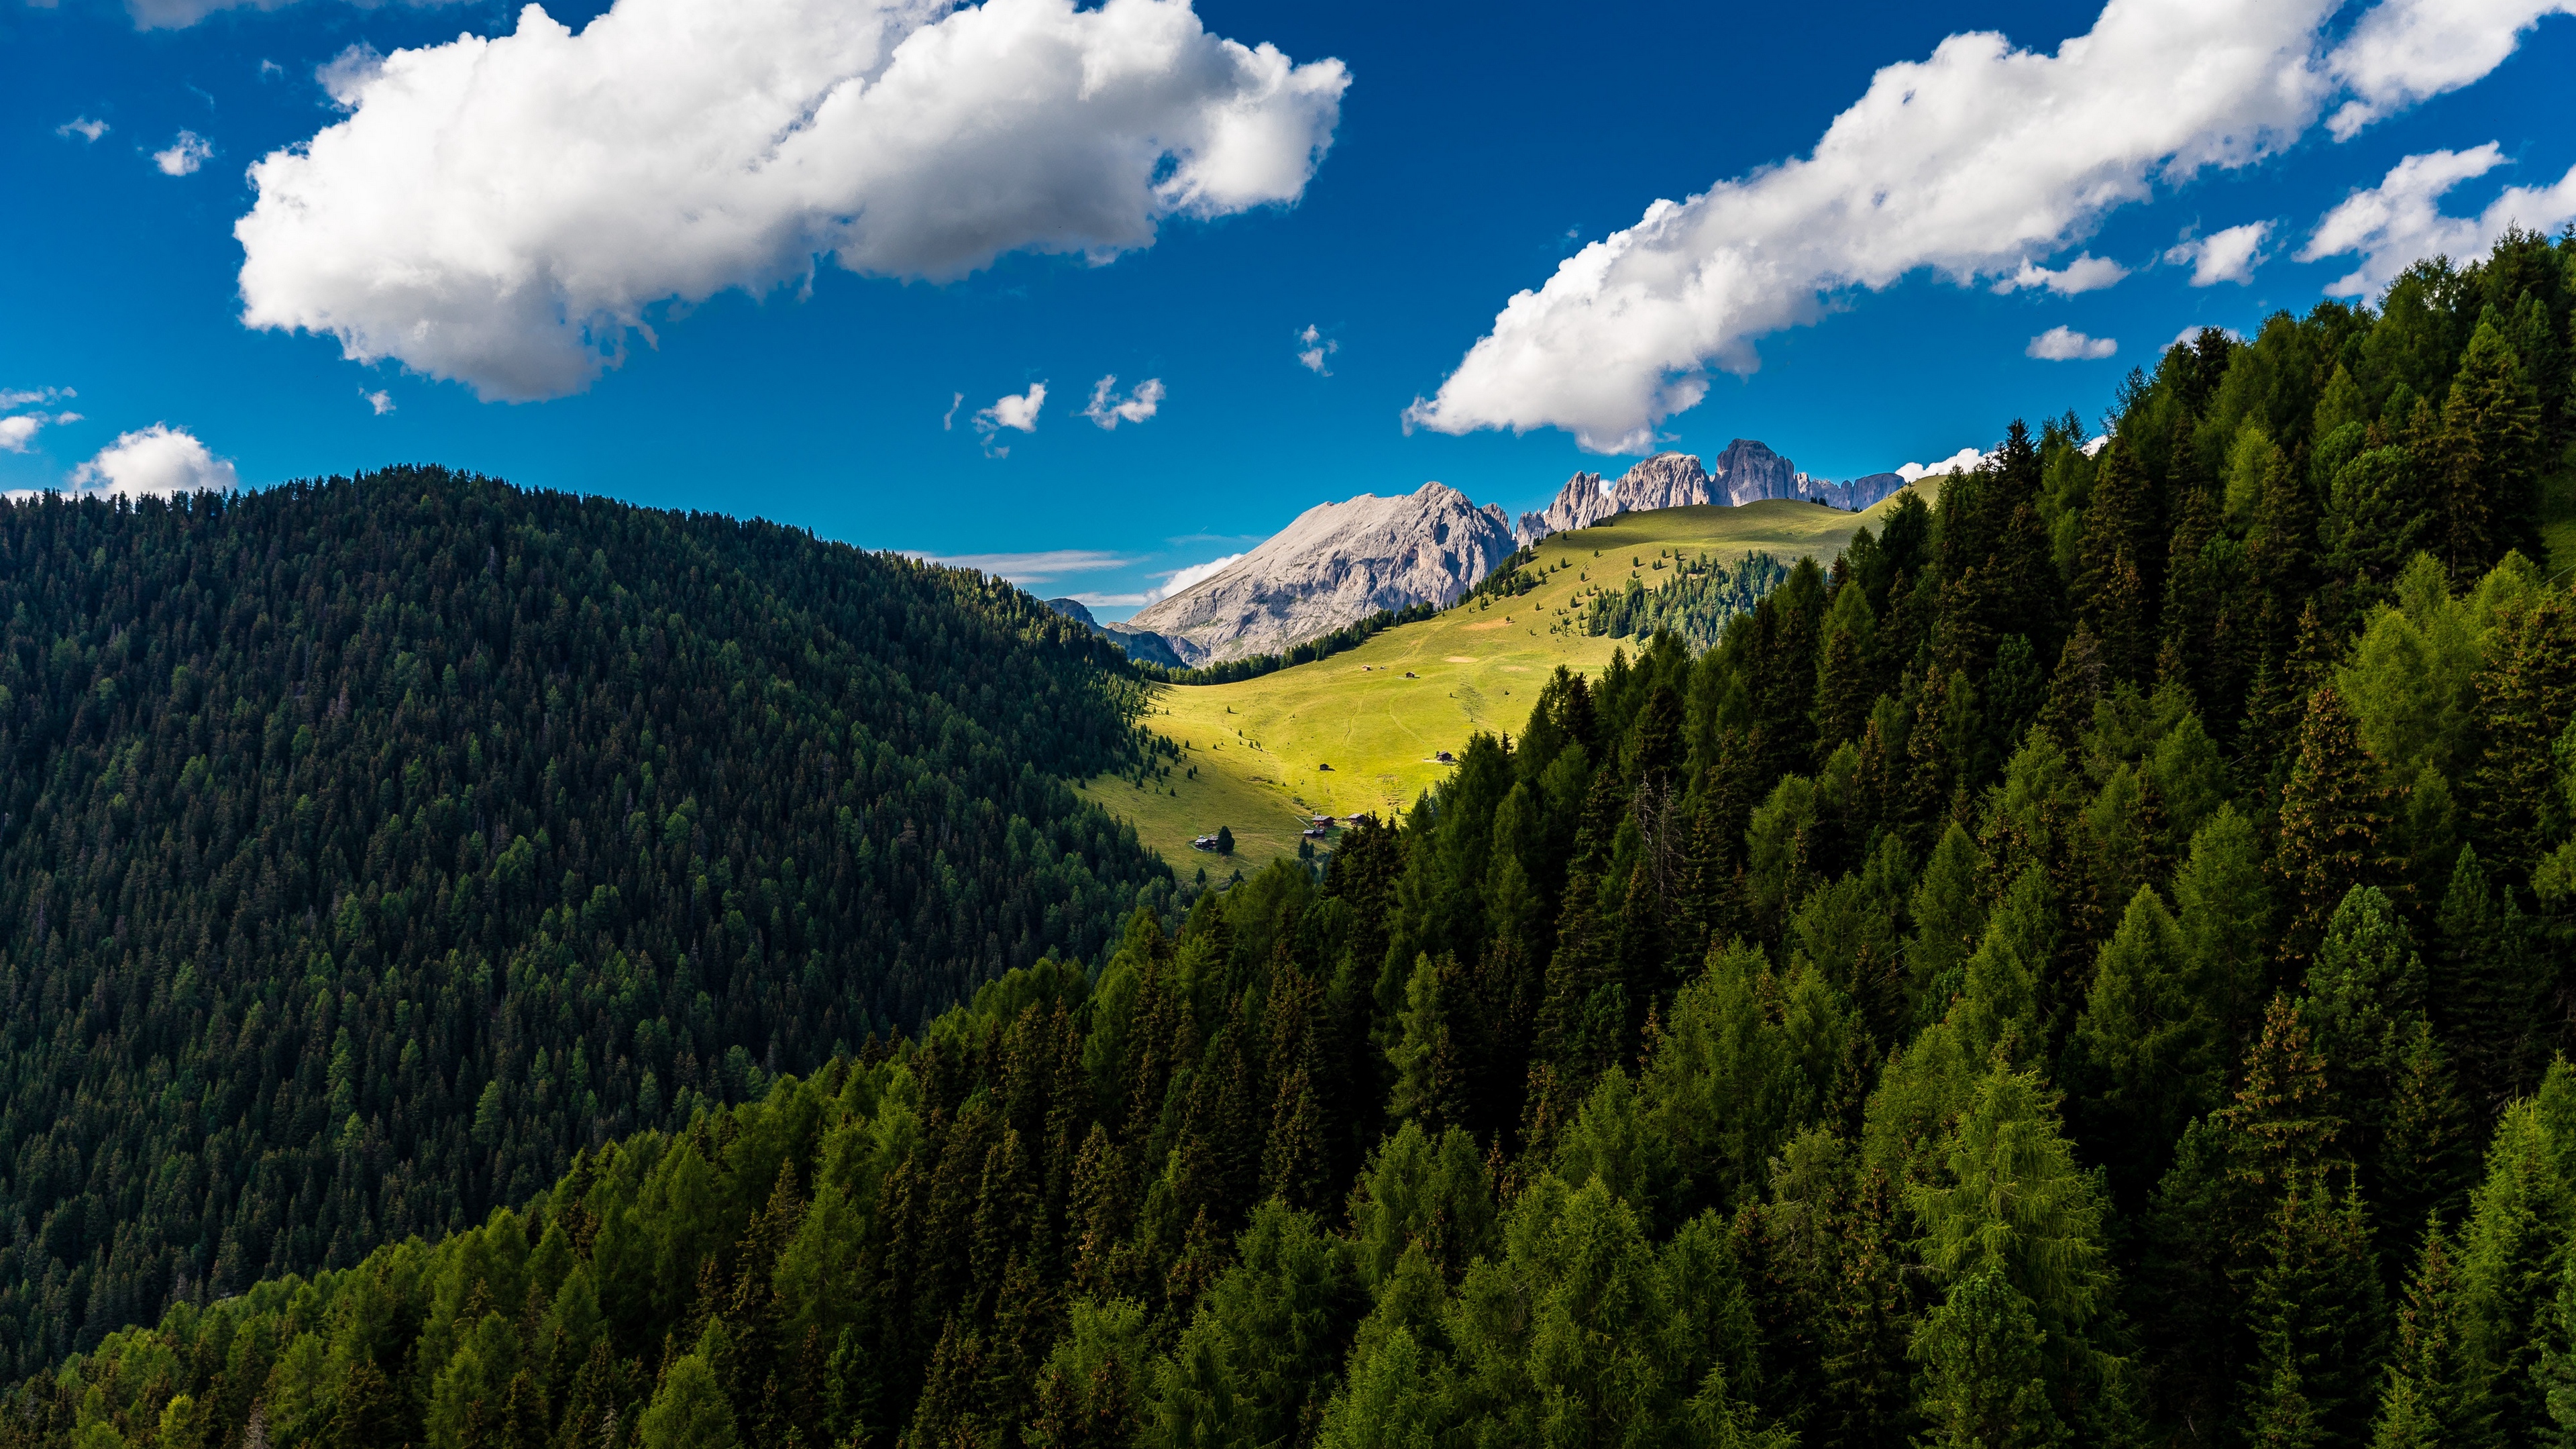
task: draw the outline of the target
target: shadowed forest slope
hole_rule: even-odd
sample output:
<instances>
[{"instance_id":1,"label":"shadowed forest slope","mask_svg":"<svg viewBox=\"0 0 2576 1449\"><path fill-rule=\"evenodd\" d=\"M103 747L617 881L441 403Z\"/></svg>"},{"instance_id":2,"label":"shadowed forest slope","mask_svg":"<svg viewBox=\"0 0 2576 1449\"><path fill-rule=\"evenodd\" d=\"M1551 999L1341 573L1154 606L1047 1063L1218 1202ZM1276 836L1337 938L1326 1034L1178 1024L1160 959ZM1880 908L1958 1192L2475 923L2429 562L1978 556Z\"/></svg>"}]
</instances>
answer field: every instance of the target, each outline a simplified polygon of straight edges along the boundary
<instances>
[{"instance_id":1,"label":"shadowed forest slope","mask_svg":"<svg viewBox=\"0 0 2576 1449\"><path fill-rule=\"evenodd\" d=\"M797 530L520 489L436 470L402 470L218 499L0 504L0 1357L31 1367L178 1299L239 1291L261 1276L356 1262L375 1242L452 1230L551 1182L577 1148L688 1116L701 1098L738 1098L941 1008L1048 951L1094 955L1168 873L1059 781L1141 761L1133 692L1108 648L1000 582L822 543Z\"/></svg>"}]
</instances>

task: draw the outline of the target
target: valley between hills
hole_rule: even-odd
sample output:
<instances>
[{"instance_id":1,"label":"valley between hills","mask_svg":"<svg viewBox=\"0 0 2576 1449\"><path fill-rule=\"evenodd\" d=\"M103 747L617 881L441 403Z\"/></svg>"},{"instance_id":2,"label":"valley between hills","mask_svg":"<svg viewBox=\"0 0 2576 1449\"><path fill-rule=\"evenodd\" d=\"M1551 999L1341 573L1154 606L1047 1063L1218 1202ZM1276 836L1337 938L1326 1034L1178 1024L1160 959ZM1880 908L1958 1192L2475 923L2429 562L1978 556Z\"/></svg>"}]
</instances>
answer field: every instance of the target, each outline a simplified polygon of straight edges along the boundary
<instances>
[{"instance_id":1,"label":"valley between hills","mask_svg":"<svg viewBox=\"0 0 2576 1449\"><path fill-rule=\"evenodd\" d=\"M1633 655L1643 640L1583 633L1580 611L1596 591L1618 592L1633 575L1652 591L1673 579L1672 560L1706 554L1723 563L1750 552L1828 562L1863 527L1878 528L1906 495L1901 492L1856 513L1789 498L1623 513L1584 529L1549 535L1520 568L1539 581L1532 591L1505 598L1472 595L1428 620L1396 626L1348 651L1246 680L1214 685L1156 685L1146 726L1182 749L1167 779L1145 784L1107 775L1080 784L1080 793L1134 825L1140 840L1187 876L1201 864L1215 877L1295 854L1311 816L1373 813L1392 819L1447 772L1437 753L1458 750L1472 732L1518 733L1539 688L1559 665L1594 675L1622 648ZM1191 841L1221 826L1230 829L1236 846L1231 861L1192 848ZM1909 489L1929 504L1938 498L1936 478Z\"/></svg>"}]
</instances>

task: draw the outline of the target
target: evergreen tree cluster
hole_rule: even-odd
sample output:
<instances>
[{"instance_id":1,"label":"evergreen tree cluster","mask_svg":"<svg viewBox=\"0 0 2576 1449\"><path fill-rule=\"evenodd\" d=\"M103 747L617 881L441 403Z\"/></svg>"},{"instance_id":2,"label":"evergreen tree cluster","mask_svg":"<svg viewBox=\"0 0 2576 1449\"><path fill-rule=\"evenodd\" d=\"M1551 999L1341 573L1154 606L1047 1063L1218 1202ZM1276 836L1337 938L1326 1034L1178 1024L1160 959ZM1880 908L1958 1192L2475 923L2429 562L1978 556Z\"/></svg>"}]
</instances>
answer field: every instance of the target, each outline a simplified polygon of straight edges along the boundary
<instances>
[{"instance_id":1,"label":"evergreen tree cluster","mask_svg":"<svg viewBox=\"0 0 2576 1449\"><path fill-rule=\"evenodd\" d=\"M2132 382L2098 448L2071 419L2025 431L1823 567L1801 563L1703 650L1664 630L1590 680L1559 673L1516 738L1472 737L1452 774L1399 821L1352 828L1321 875L1285 862L1174 911L1149 900L1095 965L1040 955L924 1026L670 1122L583 1145L564 1175L468 1227L220 1298L198 1292L20 1386L0 1414L0 1442L168 1449L957 1445L1642 1446L2541 1445L2576 1438L2576 1070L2567 1065L2576 923L2576 592L2534 565L2546 491L2569 467L2569 265L2576 243L2519 236L2475 268L2419 267L2372 312L2330 304L2242 343L2208 331Z\"/></svg>"},{"instance_id":2,"label":"evergreen tree cluster","mask_svg":"<svg viewBox=\"0 0 2576 1449\"><path fill-rule=\"evenodd\" d=\"M1635 567L1620 591L1595 590L1582 610L1582 632L1594 636L1647 638L1667 630L1697 649L1709 648L1721 638L1729 620L1750 610L1766 594L1786 579L1790 569L1769 553L1749 551L1731 564L1702 553L1694 557L1674 555L1668 563L1675 577L1651 590ZM1658 556L1653 567L1665 568L1668 560Z\"/></svg>"},{"instance_id":3,"label":"evergreen tree cluster","mask_svg":"<svg viewBox=\"0 0 2576 1449\"><path fill-rule=\"evenodd\" d=\"M1170 874L1061 782L1142 759L1134 694L1110 651L1000 581L821 543L799 531L539 492L428 469L225 497L0 504L0 1302L0 1362L28 1373L114 1328L278 1274L353 1265L380 1242L450 1233L551 1184L581 1148L690 1119L699 1100L757 1097L770 1081L939 1010L1049 951L1097 953L1141 899L1166 900Z\"/></svg>"}]
</instances>

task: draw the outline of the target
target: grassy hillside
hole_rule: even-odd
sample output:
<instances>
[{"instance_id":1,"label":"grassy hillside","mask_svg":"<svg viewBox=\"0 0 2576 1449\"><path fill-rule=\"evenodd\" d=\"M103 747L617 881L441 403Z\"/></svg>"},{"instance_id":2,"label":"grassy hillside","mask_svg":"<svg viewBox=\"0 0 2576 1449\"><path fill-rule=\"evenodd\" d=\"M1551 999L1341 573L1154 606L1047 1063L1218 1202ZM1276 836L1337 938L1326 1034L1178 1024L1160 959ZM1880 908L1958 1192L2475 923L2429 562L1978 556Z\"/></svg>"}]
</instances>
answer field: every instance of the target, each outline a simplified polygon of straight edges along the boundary
<instances>
[{"instance_id":1,"label":"grassy hillside","mask_svg":"<svg viewBox=\"0 0 2576 1449\"><path fill-rule=\"evenodd\" d=\"M1400 809L1445 773L1434 752L1459 748L1472 730L1518 731L1540 684L1562 663L1586 675L1605 667L1614 649L1638 642L1579 633L1579 604L1596 590L1619 591L1633 573L1652 589L1673 574L1653 566L1659 551L1733 556L1749 550L1830 559L1863 526L1876 526L1896 504L1892 498L1856 515L1806 502L1771 500L1740 507L1698 506L1629 514L1543 541L1527 570L1542 581L1534 591L1505 600L1471 601L1433 619L1392 629L1352 651L1257 678L1223 685L1160 687L1147 725L1184 747L1171 779L1144 788L1110 776L1083 787L1086 796L1134 824L1140 839L1186 871L1194 859L1215 869L1215 857L1190 850L1190 839L1225 824L1235 836L1238 865L1294 853L1305 816Z\"/></svg>"}]
</instances>

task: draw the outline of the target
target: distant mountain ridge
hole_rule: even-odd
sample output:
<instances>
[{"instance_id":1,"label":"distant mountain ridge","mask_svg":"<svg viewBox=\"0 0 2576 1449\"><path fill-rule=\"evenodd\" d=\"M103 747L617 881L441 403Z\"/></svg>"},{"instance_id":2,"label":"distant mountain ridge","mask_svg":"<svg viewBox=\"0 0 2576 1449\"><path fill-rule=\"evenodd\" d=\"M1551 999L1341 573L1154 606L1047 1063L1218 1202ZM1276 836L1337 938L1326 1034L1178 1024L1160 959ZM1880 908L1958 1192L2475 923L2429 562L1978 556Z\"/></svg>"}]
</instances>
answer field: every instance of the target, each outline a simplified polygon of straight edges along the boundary
<instances>
[{"instance_id":1,"label":"distant mountain ridge","mask_svg":"<svg viewBox=\"0 0 2576 1449\"><path fill-rule=\"evenodd\" d=\"M1761 441L1736 439L1707 467L1694 455L1668 451L1640 461L1612 484L1595 473L1576 473L1544 511L1523 514L1516 529L1500 506L1478 506L1457 490L1435 482L1396 498L1365 494L1310 509L1229 567L1121 622L1102 622L1075 599L1050 600L1049 607L1091 626L1135 660L1184 669L1276 653L1384 610L1453 602L1516 551L1555 533L1586 527L1618 514L1706 504L1736 506L1769 499L1806 499L1848 510L1869 507L1903 488L1905 479L1892 471L1838 483L1808 475Z\"/></svg>"},{"instance_id":2,"label":"distant mountain ridge","mask_svg":"<svg viewBox=\"0 0 2576 1449\"><path fill-rule=\"evenodd\" d=\"M1378 612L1423 603L1450 604L1517 549L1508 517L1498 506L1479 507L1457 490L1433 481L1409 495L1383 498L1369 493L1313 507L1222 571L1146 608L1109 632L1158 635L1185 664L1199 666L1274 652Z\"/></svg>"},{"instance_id":3,"label":"distant mountain ridge","mask_svg":"<svg viewBox=\"0 0 2576 1449\"><path fill-rule=\"evenodd\" d=\"M1069 597L1042 600L1047 608L1090 627L1132 659L1175 668L1187 667L1186 663L1163 637L1148 630L1141 630L1124 623L1101 623L1080 600Z\"/></svg>"},{"instance_id":4,"label":"distant mountain ridge","mask_svg":"<svg viewBox=\"0 0 2576 1449\"><path fill-rule=\"evenodd\" d=\"M1904 487L1904 477L1888 471L1840 483L1797 471L1791 461L1757 440L1735 439L1717 457L1714 467L1704 467L1697 456L1675 452L1661 453L1633 465L1615 484L1605 483L1601 474L1580 472L1572 475L1546 510L1522 514L1515 532L1516 545L1526 547L1552 534L1589 526L1618 513L1707 504L1738 506L1766 499L1810 499L1843 509L1866 508Z\"/></svg>"}]
</instances>

